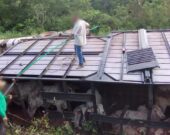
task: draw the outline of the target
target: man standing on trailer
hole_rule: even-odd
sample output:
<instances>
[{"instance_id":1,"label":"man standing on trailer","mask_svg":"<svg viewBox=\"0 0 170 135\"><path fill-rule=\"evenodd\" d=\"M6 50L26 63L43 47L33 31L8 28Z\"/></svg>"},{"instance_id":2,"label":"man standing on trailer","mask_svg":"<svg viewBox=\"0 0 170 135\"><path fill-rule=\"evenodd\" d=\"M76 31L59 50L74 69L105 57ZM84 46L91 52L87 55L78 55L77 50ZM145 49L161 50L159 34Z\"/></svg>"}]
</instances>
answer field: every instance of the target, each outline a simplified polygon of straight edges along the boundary
<instances>
[{"instance_id":1,"label":"man standing on trailer","mask_svg":"<svg viewBox=\"0 0 170 135\"><path fill-rule=\"evenodd\" d=\"M74 25L72 32L72 36L70 36L70 39L73 35L74 37L75 42L74 40L74 42L75 52L77 56L79 61L79 65L78 68L82 68L84 66L85 60L82 50L83 46L87 44L87 36L86 38L87 32L87 28L91 25L85 21L81 19L80 19L78 15L76 15L72 17L72 21Z\"/></svg>"}]
</instances>

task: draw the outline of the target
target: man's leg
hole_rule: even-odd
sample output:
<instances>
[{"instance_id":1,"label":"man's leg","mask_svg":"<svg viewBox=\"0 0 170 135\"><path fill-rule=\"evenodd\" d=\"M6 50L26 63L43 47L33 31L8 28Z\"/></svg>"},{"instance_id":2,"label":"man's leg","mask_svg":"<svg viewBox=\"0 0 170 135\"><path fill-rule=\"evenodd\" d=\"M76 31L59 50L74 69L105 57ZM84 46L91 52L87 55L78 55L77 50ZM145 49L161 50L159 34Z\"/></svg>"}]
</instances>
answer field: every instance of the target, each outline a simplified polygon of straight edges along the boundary
<instances>
[{"instance_id":1,"label":"man's leg","mask_svg":"<svg viewBox=\"0 0 170 135\"><path fill-rule=\"evenodd\" d=\"M82 52L83 57L83 61L85 64L86 61L84 56Z\"/></svg>"},{"instance_id":2,"label":"man's leg","mask_svg":"<svg viewBox=\"0 0 170 135\"><path fill-rule=\"evenodd\" d=\"M82 46L81 48L81 51L83 59L84 64L86 61L82 50Z\"/></svg>"},{"instance_id":3,"label":"man's leg","mask_svg":"<svg viewBox=\"0 0 170 135\"><path fill-rule=\"evenodd\" d=\"M77 57L77 50L76 45L74 45L75 54Z\"/></svg>"},{"instance_id":4,"label":"man's leg","mask_svg":"<svg viewBox=\"0 0 170 135\"><path fill-rule=\"evenodd\" d=\"M76 49L76 54L79 60L79 65L82 66L83 66L84 61L84 57L82 53L82 47L77 45L75 45Z\"/></svg>"},{"instance_id":5,"label":"man's leg","mask_svg":"<svg viewBox=\"0 0 170 135\"><path fill-rule=\"evenodd\" d=\"M6 135L6 129L2 121L0 124L0 135Z\"/></svg>"}]
</instances>

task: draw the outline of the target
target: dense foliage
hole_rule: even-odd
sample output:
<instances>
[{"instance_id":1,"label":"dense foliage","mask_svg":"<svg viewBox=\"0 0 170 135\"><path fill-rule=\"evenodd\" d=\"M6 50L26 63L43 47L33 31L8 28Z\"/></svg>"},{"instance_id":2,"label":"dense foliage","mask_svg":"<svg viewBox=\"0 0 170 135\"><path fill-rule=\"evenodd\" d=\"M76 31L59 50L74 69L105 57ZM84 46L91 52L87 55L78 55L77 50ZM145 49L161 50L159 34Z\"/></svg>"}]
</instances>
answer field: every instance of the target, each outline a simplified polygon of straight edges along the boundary
<instances>
[{"instance_id":1,"label":"dense foliage","mask_svg":"<svg viewBox=\"0 0 170 135\"><path fill-rule=\"evenodd\" d=\"M97 132L94 126L92 125L95 125L91 122L85 122L81 129L75 129L71 123L67 121L60 121L58 124L54 122L52 127L47 117L41 117L43 118L35 119L31 122L31 125L27 127L23 126L15 125L17 124L11 123L10 125L7 129L7 135L97 135ZM57 126L58 125L60 126Z\"/></svg>"},{"instance_id":2,"label":"dense foliage","mask_svg":"<svg viewBox=\"0 0 170 135\"><path fill-rule=\"evenodd\" d=\"M4 33L8 31L15 33L15 32L25 34L31 34L35 32L38 32L46 30L51 31L49 30L54 30L59 31L68 29L71 27L70 16L75 13L79 12L82 16L85 19L91 23L91 26L98 25L101 27L99 34L107 32L114 29L136 29L144 27L145 28L152 28L156 29L161 28L168 28L170 25L170 14L169 10L170 6L170 0L0 0L0 33Z\"/></svg>"}]
</instances>

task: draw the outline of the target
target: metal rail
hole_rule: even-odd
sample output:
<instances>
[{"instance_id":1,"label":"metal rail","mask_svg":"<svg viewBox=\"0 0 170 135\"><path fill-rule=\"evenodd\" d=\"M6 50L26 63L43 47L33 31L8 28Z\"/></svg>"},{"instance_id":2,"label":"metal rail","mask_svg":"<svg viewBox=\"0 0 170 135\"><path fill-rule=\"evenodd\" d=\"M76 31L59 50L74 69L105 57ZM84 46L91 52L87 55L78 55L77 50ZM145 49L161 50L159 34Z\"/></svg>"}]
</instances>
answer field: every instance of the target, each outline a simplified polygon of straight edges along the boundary
<instances>
[{"instance_id":1,"label":"metal rail","mask_svg":"<svg viewBox=\"0 0 170 135\"><path fill-rule=\"evenodd\" d=\"M97 55L101 53L101 51L98 51L94 52L83 52L84 55ZM60 55L72 55L74 53L72 52L61 52ZM50 52L49 55L56 55L56 52ZM29 55L35 55L37 53L29 53Z\"/></svg>"},{"instance_id":2,"label":"metal rail","mask_svg":"<svg viewBox=\"0 0 170 135\"><path fill-rule=\"evenodd\" d=\"M128 33L135 33L139 31L137 30L115 30L111 32L114 33L125 33L123 32ZM170 29L147 29L147 32L170 32Z\"/></svg>"},{"instance_id":3,"label":"metal rail","mask_svg":"<svg viewBox=\"0 0 170 135\"><path fill-rule=\"evenodd\" d=\"M125 106L125 107L122 112L120 118L121 119L123 119L125 114L126 113L128 108L129 108L129 106ZM124 123L121 123L120 126L120 134L123 135L123 129Z\"/></svg>"},{"instance_id":4,"label":"metal rail","mask_svg":"<svg viewBox=\"0 0 170 135\"><path fill-rule=\"evenodd\" d=\"M33 45L31 45L26 49L12 61L5 67L0 71L0 74L2 74L2 72L13 64L17 59L25 54L30 48L36 44L39 40L37 40L33 43L31 44Z\"/></svg>"},{"instance_id":5,"label":"metal rail","mask_svg":"<svg viewBox=\"0 0 170 135\"><path fill-rule=\"evenodd\" d=\"M61 92L57 93L53 92L41 92L44 99L54 99L61 100L72 101L81 102L92 101L94 97L93 96L92 94L81 94L83 93L79 94L75 93L76 94L71 93L67 93Z\"/></svg>"},{"instance_id":6,"label":"metal rail","mask_svg":"<svg viewBox=\"0 0 170 135\"><path fill-rule=\"evenodd\" d=\"M99 68L97 72L97 79L100 80L102 79L104 72L105 67L107 60L108 55L111 44L111 42L115 36L117 36L125 32L120 32L115 34L111 34L107 37L109 38L106 45L104 49L103 55L100 63ZM114 78L109 76L106 74L108 77L114 80L117 80L115 79Z\"/></svg>"},{"instance_id":7,"label":"metal rail","mask_svg":"<svg viewBox=\"0 0 170 135\"><path fill-rule=\"evenodd\" d=\"M144 84L148 84L148 106L149 110L148 112L148 116L147 120L150 121L151 121L151 115L153 104L154 104L153 99L154 95L153 97L153 88L152 73L152 69L146 69L141 73L143 73L144 83ZM149 45L147 37L146 32L145 30L139 30L139 44L140 48L145 48L149 47ZM145 134L149 135L150 131L150 127L148 125L147 129L147 133Z\"/></svg>"},{"instance_id":8,"label":"metal rail","mask_svg":"<svg viewBox=\"0 0 170 135\"><path fill-rule=\"evenodd\" d=\"M71 69L75 62L76 58L76 57L75 55L72 59L70 64L69 65L62 78L66 78Z\"/></svg>"},{"instance_id":9,"label":"metal rail","mask_svg":"<svg viewBox=\"0 0 170 135\"><path fill-rule=\"evenodd\" d=\"M27 39L23 39L23 41L37 40L45 40L49 39L52 40L63 39L67 39L69 37L67 36L62 36L60 37L52 37L38 38L33 38ZM87 38L97 38L102 40L103 36L87 36Z\"/></svg>"},{"instance_id":10,"label":"metal rail","mask_svg":"<svg viewBox=\"0 0 170 135\"><path fill-rule=\"evenodd\" d=\"M3 76L3 78L7 80L11 79L24 80L35 80L50 81L59 81L63 82L61 81L72 82L70 81L75 82L87 82L102 83L107 83L118 84L122 84L137 85L148 85L146 84L141 83L143 82L138 83L140 82L128 81L109 81L105 80L107 81L103 80L89 80L77 78L62 78L50 77L46 77L40 78L32 76L27 77L21 76L23 77L9 76Z\"/></svg>"},{"instance_id":11,"label":"metal rail","mask_svg":"<svg viewBox=\"0 0 170 135\"><path fill-rule=\"evenodd\" d=\"M149 107L148 115L148 119L146 120L151 121L151 117L152 109L154 104L153 97L154 97L153 94L154 93L153 88L152 74L150 70L150 76L149 81L145 82L145 83L149 83L148 90L148 109ZM147 128L147 133L145 134L149 135L150 129L150 127ZM148 80L148 78L146 79Z\"/></svg>"},{"instance_id":12,"label":"metal rail","mask_svg":"<svg viewBox=\"0 0 170 135\"><path fill-rule=\"evenodd\" d=\"M101 62L100 63L99 68L97 74L97 79L101 80L104 73L104 69L106 64L108 54L110 46L111 46L111 42L113 38L113 34L108 40L106 47L105 47Z\"/></svg>"},{"instance_id":13,"label":"metal rail","mask_svg":"<svg viewBox=\"0 0 170 135\"><path fill-rule=\"evenodd\" d=\"M126 34L124 32L123 36L123 40L122 49L122 58L121 69L120 76L120 80L123 80L124 66L125 57L126 49Z\"/></svg>"},{"instance_id":14,"label":"metal rail","mask_svg":"<svg viewBox=\"0 0 170 135\"><path fill-rule=\"evenodd\" d=\"M166 36L164 32L160 33L162 34L162 37L165 43L165 45L167 49L169 55L170 57L170 45Z\"/></svg>"}]
</instances>

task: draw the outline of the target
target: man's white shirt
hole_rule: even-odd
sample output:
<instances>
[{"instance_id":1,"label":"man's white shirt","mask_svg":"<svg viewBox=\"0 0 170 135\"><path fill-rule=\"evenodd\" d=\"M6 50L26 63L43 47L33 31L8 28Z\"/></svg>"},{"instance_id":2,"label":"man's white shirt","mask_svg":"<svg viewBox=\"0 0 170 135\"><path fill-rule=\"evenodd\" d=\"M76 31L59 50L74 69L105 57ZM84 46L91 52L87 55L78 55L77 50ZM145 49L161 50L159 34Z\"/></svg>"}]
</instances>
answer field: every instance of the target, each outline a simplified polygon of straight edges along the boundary
<instances>
[{"instance_id":1,"label":"man's white shirt","mask_svg":"<svg viewBox=\"0 0 170 135\"><path fill-rule=\"evenodd\" d=\"M75 24L73 28L72 34L74 35L75 45L77 45L82 46L87 44L86 33L87 35L87 28L89 25L86 21L79 19Z\"/></svg>"}]
</instances>

